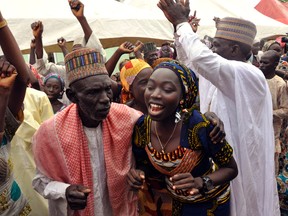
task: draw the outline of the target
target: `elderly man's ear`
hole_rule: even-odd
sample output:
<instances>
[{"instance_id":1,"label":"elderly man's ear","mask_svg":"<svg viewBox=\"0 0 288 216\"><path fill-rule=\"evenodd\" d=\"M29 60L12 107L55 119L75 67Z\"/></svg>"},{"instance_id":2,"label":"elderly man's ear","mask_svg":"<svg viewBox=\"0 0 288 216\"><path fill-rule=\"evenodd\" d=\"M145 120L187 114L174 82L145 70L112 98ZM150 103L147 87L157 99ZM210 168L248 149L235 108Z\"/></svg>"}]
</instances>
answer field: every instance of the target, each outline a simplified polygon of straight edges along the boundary
<instances>
[{"instance_id":1,"label":"elderly man's ear","mask_svg":"<svg viewBox=\"0 0 288 216\"><path fill-rule=\"evenodd\" d=\"M66 89L66 94L68 98L71 102L76 104L78 102L78 98L76 96L75 92L69 88Z\"/></svg>"}]
</instances>

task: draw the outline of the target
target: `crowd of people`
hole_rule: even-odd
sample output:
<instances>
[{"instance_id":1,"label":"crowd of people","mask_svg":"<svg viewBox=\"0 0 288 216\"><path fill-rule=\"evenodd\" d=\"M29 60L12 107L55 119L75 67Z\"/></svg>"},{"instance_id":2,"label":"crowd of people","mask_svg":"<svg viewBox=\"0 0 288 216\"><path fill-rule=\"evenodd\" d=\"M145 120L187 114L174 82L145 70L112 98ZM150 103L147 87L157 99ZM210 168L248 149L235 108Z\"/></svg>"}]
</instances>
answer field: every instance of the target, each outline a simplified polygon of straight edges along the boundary
<instances>
[{"instance_id":1,"label":"crowd of people","mask_svg":"<svg viewBox=\"0 0 288 216\"><path fill-rule=\"evenodd\" d=\"M68 5L81 27L84 37L74 39L72 50L67 50L65 38L58 38L57 42L63 53L66 64L62 65L49 61L42 41L44 26L41 21L31 23L31 29L34 37L31 42L29 63L25 63L23 56L6 21L0 12L0 45L4 53L0 61L0 215L42 215L149 216L273 216L288 215L288 170L288 89L287 82L288 72L287 45L279 40L255 40L257 28L251 21L233 17L215 18L216 33L214 37L206 36L201 40L197 34L200 19L189 13L194 4L188 1L159 0L157 5L174 27L174 41L164 43L159 47L153 42L123 42L109 59L94 29L90 27L84 14L84 3L70 0ZM129 54L130 58L119 61L123 54ZM118 66L119 72L113 72Z\"/></svg>"}]
</instances>

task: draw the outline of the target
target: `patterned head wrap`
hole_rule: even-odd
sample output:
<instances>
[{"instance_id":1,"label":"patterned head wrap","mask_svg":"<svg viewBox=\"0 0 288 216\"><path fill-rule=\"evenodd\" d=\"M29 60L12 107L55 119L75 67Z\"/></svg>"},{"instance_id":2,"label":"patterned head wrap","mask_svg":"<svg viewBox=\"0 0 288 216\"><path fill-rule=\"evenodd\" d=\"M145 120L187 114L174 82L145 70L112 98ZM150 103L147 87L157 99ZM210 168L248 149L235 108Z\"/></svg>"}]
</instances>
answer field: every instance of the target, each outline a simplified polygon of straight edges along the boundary
<instances>
[{"instance_id":1,"label":"patterned head wrap","mask_svg":"<svg viewBox=\"0 0 288 216\"><path fill-rule=\"evenodd\" d=\"M49 73L44 79L44 86L50 78L54 78L58 80L61 86L61 91L63 91L65 86L65 84L64 80L59 74L53 73Z\"/></svg>"},{"instance_id":2,"label":"patterned head wrap","mask_svg":"<svg viewBox=\"0 0 288 216\"><path fill-rule=\"evenodd\" d=\"M175 60L170 60L172 61L164 62L160 63L157 67L154 68L154 71L160 68L166 68L172 70L178 77L181 85L182 93L182 100L181 100L178 108L180 112L180 113L184 112L192 107L195 102L196 98L198 94L198 82L196 76L193 71L186 67L186 66Z\"/></svg>"},{"instance_id":3,"label":"patterned head wrap","mask_svg":"<svg viewBox=\"0 0 288 216\"><path fill-rule=\"evenodd\" d=\"M173 60L172 58L159 58L155 60L152 65L152 68L154 68L158 65L163 62L167 62Z\"/></svg>"},{"instance_id":4,"label":"patterned head wrap","mask_svg":"<svg viewBox=\"0 0 288 216\"><path fill-rule=\"evenodd\" d=\"M146 68L151 68L151 66L147 63L144 61L140 59L135 59L128 61L122 68L120 72L120 77L121 83L124 89L124 90L128 92L131 84L132 84L135 78L138 74L141 71Z\"/></svg>"},{"instance_id":5,"label":"patterned head wrap","mask_svg":"<svg viewBox=\"0 0 288 216\"><path fill-rule=\"evenodd\" d=\"M80 80L87 77L102 74L108 74L105 64L103 56L100 53L93 49L87 48L82 48L73 51L65 56L66 75L69 86L74 82L78 80Z\"/></svg>"},{"instance_id":6,"label":"patterned head wrap","mask_svg":"<svg viewBox=\"0 0 288 216\"><path fill-rule=\"evenodd\" d=\"M274 40L269 40L268 42L267 40L263 46L262 51L264 52L268 51L270 47L274 44L277 44L281 47L280 43Z\"/></svg>"},{"instance_id":7,"label":"patterned head wrap","mask_svg":"<svg viewBox=\"0 0 288 216\"><path fill-rule=\"evenodd\" d=\"M133 59L124 64L120 72L120 79L122 86L122 90L121 101L122 103L126 103L128 100L132 99L132 96L129 94L130 88L135 78L143 69L147 68L151 68L151 66L147 63L144 61L140 59Z\"/></svg>"},{"instance_id":8,"label":"patterned head wrap","mask_svg":"<svg viewBox=\"0 0 288 216\"><path fill-rule=\"evenodd\" d=\"M256 35L257 31L255 24L247 20L236 18L230 17L226 17L222 19L217 19L216 25L217 31L216 30L215 38L221 38L225 39L239 42L252 46L254 39Z\"/></svg>"}]
</instances>

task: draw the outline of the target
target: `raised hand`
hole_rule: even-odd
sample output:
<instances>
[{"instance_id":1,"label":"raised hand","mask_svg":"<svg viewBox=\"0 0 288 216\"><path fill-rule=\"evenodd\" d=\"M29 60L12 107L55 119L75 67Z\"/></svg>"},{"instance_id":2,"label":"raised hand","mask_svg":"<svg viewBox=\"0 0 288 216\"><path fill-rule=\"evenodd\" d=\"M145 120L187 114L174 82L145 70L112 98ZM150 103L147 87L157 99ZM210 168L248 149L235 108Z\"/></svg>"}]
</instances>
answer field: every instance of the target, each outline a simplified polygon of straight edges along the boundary
<instances>
[{"instance_id":1,"label":"raised hand","mask_svg":"<svg viewBox=\"0 0 288 216\"><path fill-rule=\"evenodd\" d=\"M31 24L31 30L32 28L34 38L41 38L44 30L44 27L41 21L38 21Z\"/></svg>"},{"instance_id":2,"label":"raised hand","mask_svg":"<svg viewBox=\"0 0 288 216\"><path fill-rule=\"evenodd\" d=\"M57 43L58 45L61 49L66 47L66 42L65 38L62 37L57 39Z\"/></svg>"},{"instance_id":3,"label":"raised hand","mask_svg":"<svg viewBox=\"0 0 288 216\"><path fill-rule=\"evenodd\" d=\"M143 189L144 187L143 185L145 181L145 175L143 171L138 169L133 169L134 168L130 169L130 170L128 174L128 183L131 187L131 190L135 190L138 191L139 189Z\"/></svg>"},{"instance_id":4,"label":"raised hand","mask_svg":"<svg viewBox=\"0 0 288 216\"><path fill-rule=\"evenodd\" d=\"M160 0L157 5L163 12L166 17L174 26L175 27L179 24L183 22L187 22L190 11L189 0L176 0L174 3L174 0Z\"/></svg>"},{"instance_id":5,"label":"raised hand","mask_svg":"<svg viewBox=\"0 0 288 216\"><path fill-rule=\"evenodd\" d=\"M123 43L119 46L118 50L119 49L123 55L125 53L130 53L134 51L134 46L131 42L127 42L127 41Z\"/></svg>"},{"instance_id":6,"label":"raised hand","mask_svg":"<svg viewBox=\"0 0 288 216\"><path fill-rule=\"evenodd\" d=\"M82 185L70 185L66 190L65 196L66 195L67 202L69 206L72 210L80 210L84 209L87 205L87 198L89 194L91 191L90 189Z\"/></svg>"},{"instance_id":7,"label":"raised hand","mask_svg":"<svg viewBox=\"0 0 288 216\"><path fill-rule=\"evenodd\" d=\"M84 17L84 5L81 1L77 0L68 0L71 10L74 16L78 19L82 17Z\"/></svg>"},{"instance_id":8,"label":"raised hand","mask_svg":"<svg viewBox=\"0 0 288 216\"><path fill-rule=\"evenodd\" d=\"M13 86L17 73L15 67L9 63L9 62L2 59L0 61L0 95L9 95Z\"/></svg>"},{"instance_id":9,"label":"raised hand","mask_svg":"<svg viewBox=\"0 0 288 216\"><path fill-rule=\"evenodd\" d=\"M194 33L195 33L197 32L200 20L200 18L199 20L196 16L196 11L194 11L194 15L190 15L189 18L188 22L190 25Z\"/></svg>"},{"instance_id":10,"label":"raised hand","mask_svg":"<svg viewBox=\"0 0 288 216\"><path fill-rule=\"evenodd\" d=\"M138 40L135 44L134 47L134 52L136 52L141 51L144 45L144 43L142 43L142 42Z\"/></svg>"}]
</instances>

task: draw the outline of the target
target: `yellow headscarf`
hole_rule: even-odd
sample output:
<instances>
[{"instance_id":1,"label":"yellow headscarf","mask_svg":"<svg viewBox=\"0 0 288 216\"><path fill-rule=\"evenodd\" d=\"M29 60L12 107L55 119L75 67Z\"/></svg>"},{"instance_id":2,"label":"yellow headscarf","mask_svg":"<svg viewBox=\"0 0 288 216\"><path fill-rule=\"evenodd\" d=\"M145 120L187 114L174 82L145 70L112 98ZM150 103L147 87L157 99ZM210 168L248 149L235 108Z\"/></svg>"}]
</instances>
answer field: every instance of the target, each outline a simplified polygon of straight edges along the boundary
<instances>
[{"instance_id":1,"label":"yellow headscarf","mask_svg":"<svg viewBox=\"0 0 288 216\"><path fill-rule=\"evenodd\" d=\"M129 93L130 91L130 87L132 84L135 78L138 74L140 72L144 69L147 68L151 68L151 66L143 60L139 59L133 59L129 61L123 66L123 67L120 72L120 79L122 87L121 97L121 101L122 103L126 103L128 100L132 99L132 97Z\"/></svg>"}]
</instances>

